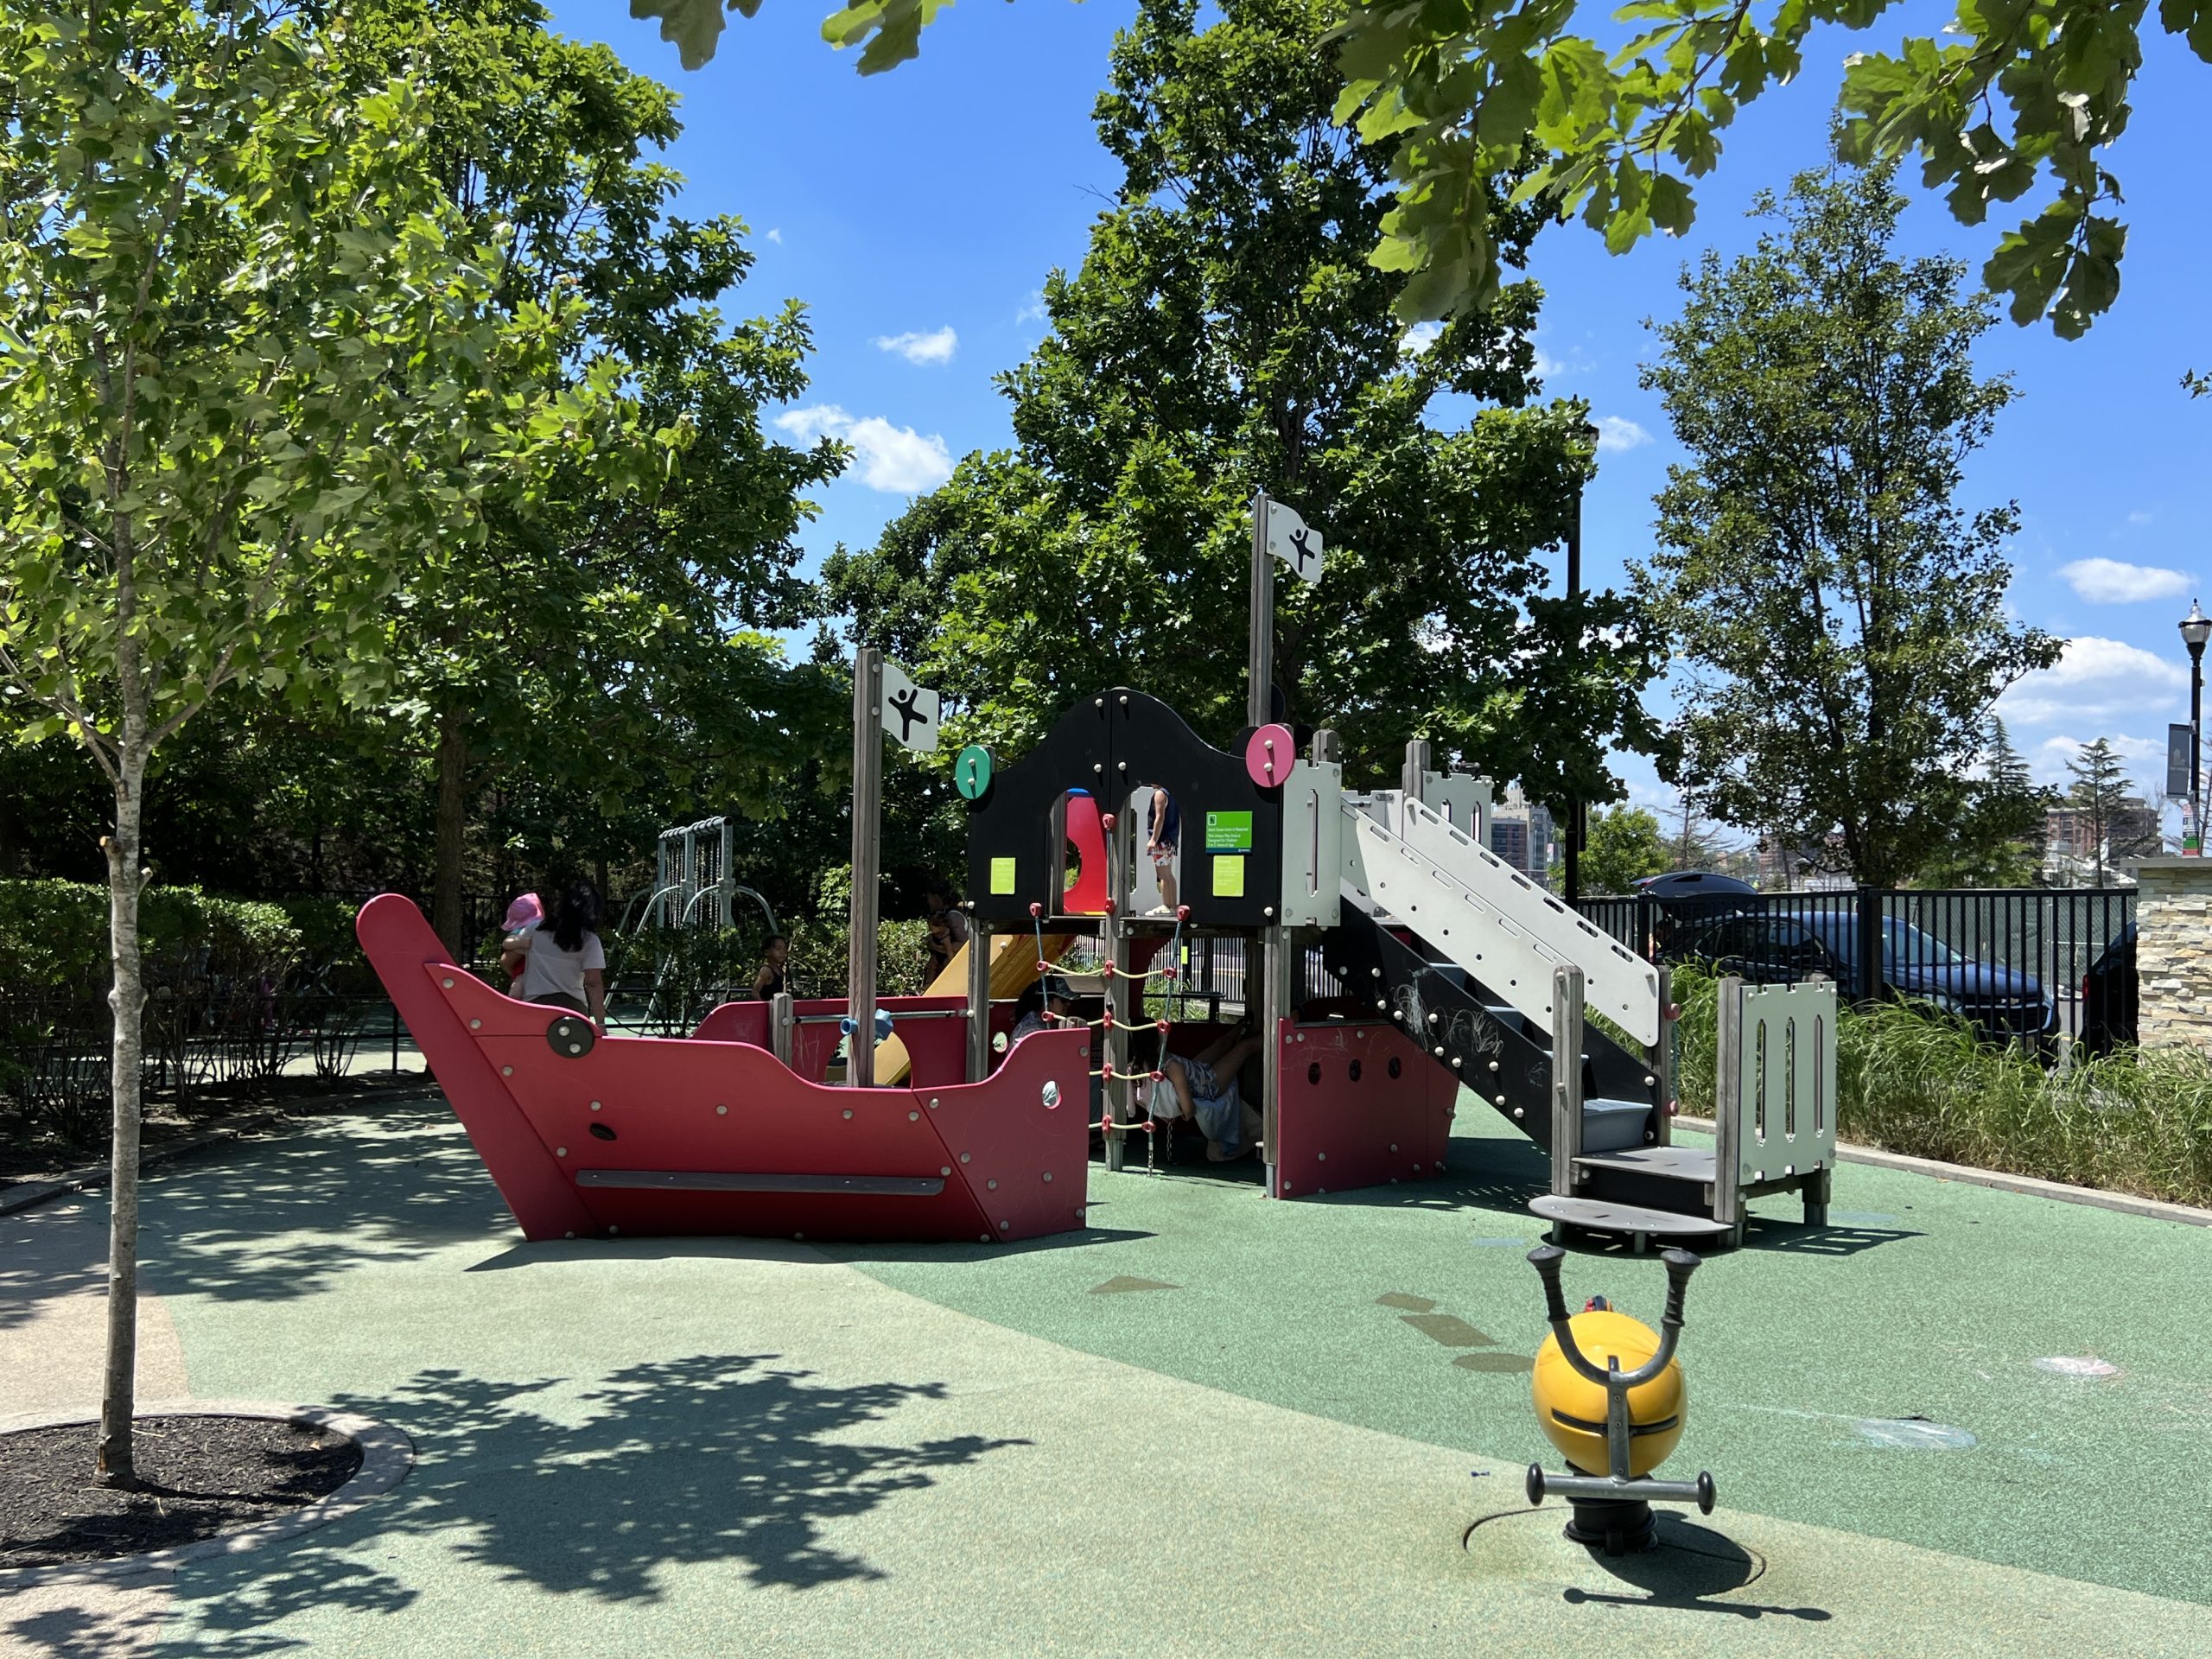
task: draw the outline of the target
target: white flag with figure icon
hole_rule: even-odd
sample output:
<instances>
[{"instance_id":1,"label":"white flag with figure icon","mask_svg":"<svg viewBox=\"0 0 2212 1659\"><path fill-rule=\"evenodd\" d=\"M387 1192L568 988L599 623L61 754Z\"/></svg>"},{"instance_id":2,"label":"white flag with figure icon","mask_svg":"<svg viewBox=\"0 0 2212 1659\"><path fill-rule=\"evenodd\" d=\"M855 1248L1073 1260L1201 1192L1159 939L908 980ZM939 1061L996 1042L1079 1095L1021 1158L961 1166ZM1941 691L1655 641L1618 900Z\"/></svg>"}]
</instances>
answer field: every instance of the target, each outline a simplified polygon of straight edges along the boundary
<instances>
[{"instance_id":1,"label":"white flag with figure icon","mask_svg":"<svg viewBox=\"0 0 2212 1659\"><path fill-rule=\"evenodd\" d=\"M938 743L939 693L918 686L900 667L886 658L881 668L881 711L885 731L906 747L925 753L935 752Z\"/></svg>"},{"instance_id":2,"label":"white flag with figure icon","mask_svg":"<svg viewBox=\"0 0 2212 1659\"><path fill-rule=\"evenodd\" d=\"M1311 586L1321 581L1323 564L1323 539L1319 532L1311 530L1294 509L1271 499L1267 505L1268 519L1267 532L1268 550L1274 557L1291 565L1296 574Z\"/></svg>"}]
</instances>

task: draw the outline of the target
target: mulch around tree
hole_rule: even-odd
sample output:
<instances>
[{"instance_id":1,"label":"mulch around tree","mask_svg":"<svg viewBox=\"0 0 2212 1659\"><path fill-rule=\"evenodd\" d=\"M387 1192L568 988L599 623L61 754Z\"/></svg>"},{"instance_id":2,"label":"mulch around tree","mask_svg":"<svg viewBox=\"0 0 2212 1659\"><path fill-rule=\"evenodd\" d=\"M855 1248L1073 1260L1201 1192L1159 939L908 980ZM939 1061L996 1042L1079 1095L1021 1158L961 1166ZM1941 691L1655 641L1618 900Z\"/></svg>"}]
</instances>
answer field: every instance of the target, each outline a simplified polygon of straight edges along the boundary
<instances>
[{"instance_id":1,"label":"mulch around tree","mask_svg":"<svg viewBox=\"0 0 2212 1659\"><path fill-rule=\"evenodd\" d=\"M362 1452L354 1442L314 1425L251 1418L179 1414L137 1419L134 1461L146 1491L127 1492L92 1484L98 1424L77 1424L0 1434L0 1569L88 1562L169 1548L231 1533L302 1508L341 1487L362 1465Z\"/></svg>"}]
</instances>

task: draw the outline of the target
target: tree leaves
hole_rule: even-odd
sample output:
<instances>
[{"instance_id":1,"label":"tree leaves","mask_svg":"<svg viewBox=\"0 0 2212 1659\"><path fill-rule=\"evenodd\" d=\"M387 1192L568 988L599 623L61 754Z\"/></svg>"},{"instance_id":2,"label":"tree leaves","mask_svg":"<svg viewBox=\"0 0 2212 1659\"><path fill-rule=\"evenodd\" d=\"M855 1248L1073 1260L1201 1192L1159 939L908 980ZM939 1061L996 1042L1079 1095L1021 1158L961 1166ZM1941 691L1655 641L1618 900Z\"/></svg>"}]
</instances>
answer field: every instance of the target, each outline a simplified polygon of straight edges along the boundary
<instances>
[{"instance_id":1,"label":"tree leaves","mask_svg":"<svg viewBox=\"0 0 2212 1659\"><path fill-rule=\"evenodd\" d=\"M1440 6L1372 0L1348 6L1332 35L1341 84L1332 116L1370 144L1389 143L1397 207L1379 227L1370 257L1376 268L1407 276L1399 313L1407 322L1460 315L1494 304L1502 278L1486 186L1510 177L1562 219L1579 216L1618 253L1656 231L1680 234L1694 214L1689 181L1712 170L1738 108L1798 76L1807 34L1818 24L1864 32L1891 8L1888 0L1638 0L1612 11L1616 21L1650 25L1611 54L1573 27L1592 9L1581 0L1464 0ZM2069 251L2054 262L2030 227L2003 241L1984 275L2024 322L2049 315L2061 336L2076 336L2116 299L2121 229L2097 210L2120 199L2119 183L2093 159L2126 130L2146 0L1960 0L1943 39L1908 36L1894 52L1850 58L1838 103L1846 158L1859 162L1918 154L1927 188L1942 189L1961 223L1981 224L1991 200L2015 201L2042 183L2054 194L2029 226L2054 219ZM873 74L912 57L941 0L863 0L825 21L823 37L839 47L864 43L859 71ZM683 41L687 68L711 55L723 21L715 0L632 0L633 15L663 16L663 35ZM2159 24L2212 62L2212 6L2201 0L2160 0Z\"/></svg>"},{"instance_id":2,"label":"tree leaves","mask_svg":"<svg viewBox=\"0 0 2212 1659\"><path fill-rule=\"evenodd\" d=\"M1659 328L1665 353L1643 378L1659 392L1694 465L1674 468L1659 499L1661 548L1639 572L1638 586L1678 644L1689 684L1675 728L1683 748L1673 775L1720 817L1792 846L1821 848L1839 827L1851 874L1879 886L1898 885L1933 861L1960 868L1959 849L2012 834L2020 802L1980 780L1991 702L2012 682L2056 660L2056 641L2007 620L2009 508L1966 513L1955 504L1964 457L1984 441L2010 387L1974 375L1970 348L1993 319L1984 302L1960 297L1961 268L1947 260L1897 261L1888 250L1902 204L1885 167L1859 175L1802 175L1753 252L1726 264L1710 256L1689 278L1683 315Z\"/></svg>"}]
</instances>

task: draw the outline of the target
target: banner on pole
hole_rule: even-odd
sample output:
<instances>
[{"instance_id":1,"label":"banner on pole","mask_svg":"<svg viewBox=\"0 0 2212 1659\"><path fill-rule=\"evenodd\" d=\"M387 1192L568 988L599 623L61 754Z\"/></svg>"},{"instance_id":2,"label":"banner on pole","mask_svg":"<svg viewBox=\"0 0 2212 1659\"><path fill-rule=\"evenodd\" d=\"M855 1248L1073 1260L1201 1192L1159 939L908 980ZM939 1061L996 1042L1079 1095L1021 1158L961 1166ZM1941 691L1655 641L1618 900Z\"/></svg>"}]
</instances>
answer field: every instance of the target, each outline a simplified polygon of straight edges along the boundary
<instances>
[{"instance_id":1,"label":"banner on pole","mask_svg":"<svg viewBox=\"0 0 2212 1659\"><path fill-rule=\"evenodd\" d=\"M1319 533L1310 529L1294 509L1271 499L1267 503L1267 540L1272 556L1290 565L1297 575L1310 585L1318 584L1323 575L1323 538Z\"/></svg>"},{"instance_id":2,"label":"banner on pole","mask_svg":"<svg viewBox=\"0 0 2212 1659\"><path fill-rule=\"evenodd\" d=\"M905 747L923 753L933 753L938 745L939 693L918 686L897 665L886 658L881 667L881 712L885 732Z\"/></svg>"},{"instance_id":3,"label":"banner on pole","mask_svg":"<svg viewBox=\"0 0 2212 1659\"><path fill-rule=\"evenodd\" d=\"M2164 792L2171 799L2191 797L2192 727L2186 723L2170 723L2168 730Z\"/></svg>"}]
</instances>

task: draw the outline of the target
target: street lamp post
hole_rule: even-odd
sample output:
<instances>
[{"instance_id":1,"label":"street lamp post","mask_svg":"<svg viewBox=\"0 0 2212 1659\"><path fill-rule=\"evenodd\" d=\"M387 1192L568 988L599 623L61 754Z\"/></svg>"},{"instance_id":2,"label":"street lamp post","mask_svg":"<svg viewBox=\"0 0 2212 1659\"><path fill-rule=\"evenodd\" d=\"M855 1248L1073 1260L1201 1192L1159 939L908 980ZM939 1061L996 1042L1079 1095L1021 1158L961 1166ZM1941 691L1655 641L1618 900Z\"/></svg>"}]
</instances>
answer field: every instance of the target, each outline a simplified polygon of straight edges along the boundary
<instances>
[{"instance_id":1,"label":"street lamp post","mask_svg":"<svg viewBox=\"0 0 2212 1659\"><path fill-rule=\"evenodd\" d=\"M1563 896L1569 907L1577 905L1580 895L1580 858L1586 836L1585 805L1580 799L1567 800L1563 840ZM1578 472L1566 546L1566 594L1570 601L1578 605L1581 595L1582 513L1585 481ZM1595 424L1586 421L1578 433L1594 455L1601 431ZM1579 656L1585 642L1578 630L1572 646Z\"/></svg>"},{"instance_id":2,"label":"street lamp post","mask_svg":"<svg viewBox=\"0 0 2212 1659\"><path fill-rule=\"evenodd\" d=\"M2191 665L2191 721L2190 817L2183 845L2183 852L2201 855L2202 845L2202 783L2201 743L2202 696L2203 684L2202 661L2208 639L2212 639L2212 618L2205 617L2197 601L2193 599L2191 613L2178 626L2190 655Z\"/></svg>"}]
</instances>

